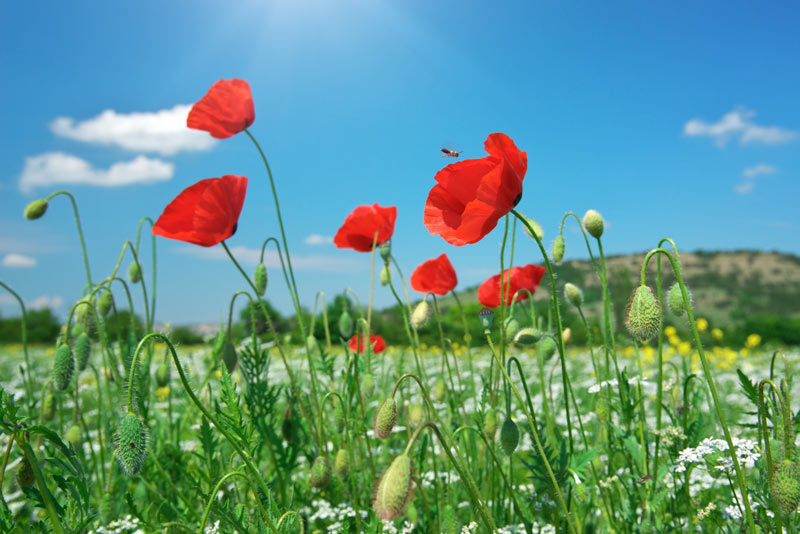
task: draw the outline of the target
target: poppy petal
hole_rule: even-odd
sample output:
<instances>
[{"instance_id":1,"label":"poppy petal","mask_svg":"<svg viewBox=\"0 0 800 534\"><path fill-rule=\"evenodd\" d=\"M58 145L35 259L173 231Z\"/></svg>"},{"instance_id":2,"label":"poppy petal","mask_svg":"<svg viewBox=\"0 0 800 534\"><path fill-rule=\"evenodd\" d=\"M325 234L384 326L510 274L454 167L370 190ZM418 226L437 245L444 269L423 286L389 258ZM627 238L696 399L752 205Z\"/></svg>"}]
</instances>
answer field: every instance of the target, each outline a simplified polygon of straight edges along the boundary
<instances>
[{"instance_id":1,"label":"poppy petal","mask_svg":"<svg viewBox=\"0 0 800 534\"><path fill-rule=\"evenodd\" d=\"M522 267L513 267L504 272L506 280L504 284L505 304L510 304L517 292L522 289L526 289L532 293L534 293L546 272L545 268L534 264L530 264ZM485 281L478 288L478 301L490 309L501 305L500 287L500 274L496 274ZM528 292L522 292L517 296L517 302L529 298Z\"/></svg>"},{"instance_id":2,"label":"poppy petal","mask_svg":"<svg viewBox=\"0 0 800 534\"><path fill-rule=\"evenodd\" d=\"M436 258L428 260L416 268L410 279L412 288L416 291L426 293L430 292L442 296L455 288L457 284L457 276L455 271L446 254L443 254Z\"/></svg>"},{"instance_id":3,"label":"poppy petal","mask_svg":"<svg viewBox=\"0 0 800 534\"><path fill-rule=\"evenodd\" d=\"M334 237L334 244L339 248L349 248L362 252L370 252L377 232L377 245L387 242L392 237L397 214L397 207L381 207L376 203L372 205L364 205L356 207L346 218Z\"/></svg>"},{"instance_id":4,"label":"poppy petal","mask_svg":"<svg viewBox=\"0 0 800 534\"><path fill-rule=\"evenodd\" d=\"M220 80L214 83L205 96L192 107L187 118L187 127L206 131L215 138L224 139L233 136L248 127L254 122L255 114L251 91L248 82L236 78L229 80Z\"/></svg>"}]
</instances>

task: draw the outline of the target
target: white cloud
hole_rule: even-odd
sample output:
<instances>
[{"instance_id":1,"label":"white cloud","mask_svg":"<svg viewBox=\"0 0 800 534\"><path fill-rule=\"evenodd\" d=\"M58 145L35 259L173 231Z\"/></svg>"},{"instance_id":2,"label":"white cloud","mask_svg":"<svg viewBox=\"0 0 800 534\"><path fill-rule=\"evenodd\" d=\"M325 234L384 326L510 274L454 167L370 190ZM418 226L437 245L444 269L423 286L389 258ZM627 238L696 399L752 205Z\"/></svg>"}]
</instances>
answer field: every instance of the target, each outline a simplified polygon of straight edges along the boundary
<instances>
[{"instance_id":1,"label":"white cloud","mask_svg":"<svg viewBox=\"0 0 800 534\"><path fill-rule=\"evenodd\" d=\"M773 174L778 170L773 166L762 163L760 163L754 166L743 169L742 175L746 178L752 179L760 175L766 175Z\"/></svg>"},{"instance_id":2,"label":"white cloud","mask_svg":"<svg viewBox=\"0 0 800 534\"><path fill-rule=\"evenodd\" d=\"M61 152L51 152L26 158L25 165L19 181L19 188L23 193L27 193L38 187L49 187L59 184L79 184L112 187L127 186L132 184L157 182L171 179L174 173L174 165L159 159L155 159L139 156L130 161L116 163L107 169L96 169L88 162L80 158Z\"/></svg>"},{"instance_id":3,"label":"white cloud","mask_svg":"<svg viewBox=\"0 0 800 534\"><path fill-rule=\"evenodd\" d=\"M305 256L291 255L292 267L296 270L315 272L344 273L365 269L365 265L352 258L330 255L319 255ZM206 247L186 246L175 249L177 252L202 258L216 260L229 260L226 253L222 247ZM254 266L260 261L261 253L260 248L256 249L241 246L229 247L233 255L239 263ZM281 264L277 252L273 250L267 250L264 255L264 263L268 268L281 269Z\"/></svg>"},{"instance_id":4,"label":"white cloud","mask_svg":"<svg viewBox=\"0 0 800 534\"><path fill-rule=\"evenodd\" d=\"M31 268L37 266L37 260L34 258L15 253L10 253L5 255L2 261L2 265L6 267L19 268Z\"/></svg>"},{"instance_id":5,"label":"white cloud","mask_svg":"<svg viewBox=\"0 0 800 534\"><path fill-rule=\"evenodd\" d=\"M42 295L30 302L29 307L36 310L41 309L47 308L54 309L61 307L64 301L61 296L57 296L49 297L45 295Z\"/></svg>"},{"instance_id":6,"label":"white cloud","mask_svg":"<svg viewBox=\"0 0 800 534\"><path fill-rule=\"evenodd\" d=\"M330 236L326 236L319 234L310 234L304 239L304 243L308 245L314 245L312 246L321 245L332 244L334 239Z\"/></svg>"},{"instance_id":7,"label":"white cloud","mask_svg":"<svg viewBox=\"0 0 800 534\"><path fill-rule=\"evenodd\" d=\"M56 135L83 142L95 144L117 146L127 150L145 152L155 152L169 157L181 151L208 150L217 143L207 132L191 129L186 126L186 120L192 105L177 105L172 108L153 112L118 113L113 110L105 110L97 116L80 122L68 117L59 117L50 123L50 130Z\"/></svg>"},{"instance_id":8,"label":"white cloud","mask_svg":"<svg viewBox=\"0 0 800 534\"><path fill-rule=\"evenodd\" d=\"M751 181L744 181L734 186L733 188L736 193L743 194L748 194L752 192L755 186L755 182Z\"/></svg>"},{"instance_id":9,"label":"white cloud","mask_svg":"<svg viewBox=\"0 0 800 534\"><path fill-rule=\"evenodd\" d=\"M774 126L767 127L754 124L751 120L756 115L755 111L739 108L726 114L718 121L714 123L709 123L697 118L691 119L685 124L683 134L689 136L700 136L711 137L719 147L723 147L732 139L738 138L741 145L752 143L761 143L770 145L784 143L791 141L797 137L797 132Z\"/></svg>"}]
</instances>

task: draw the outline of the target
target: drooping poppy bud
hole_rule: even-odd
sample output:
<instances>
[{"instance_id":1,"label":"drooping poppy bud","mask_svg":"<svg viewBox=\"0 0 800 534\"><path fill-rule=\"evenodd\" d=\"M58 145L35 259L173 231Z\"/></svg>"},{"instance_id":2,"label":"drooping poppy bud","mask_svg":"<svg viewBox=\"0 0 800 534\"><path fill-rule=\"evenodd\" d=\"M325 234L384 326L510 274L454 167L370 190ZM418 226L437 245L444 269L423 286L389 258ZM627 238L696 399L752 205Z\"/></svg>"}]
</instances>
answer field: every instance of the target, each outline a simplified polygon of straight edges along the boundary
<instances>
[{"instance_id":1,"label":"drooping poppy bud","mask_svg":"<svg viewBox=\"0 0 800 534\"><path fill-rule=\"evenodd\" d=\"M557 264L559 264L563 261L565 254L565 240L562 234L559 234L556 238L553 244L552 257L553 261Z\"/></svg>"},{"instance_id":2,"label":"drooping poppy bud","mask_svg":"<svg viewBox=\"0 0 800 534\"><path fill-rule=\"evenodd\" d=\"M81 371L85 370L87 366L91 350L91 342L89 336L86 332L82 332L75 341L74 350L75 356L77 363L78 370Z\"/></svg>"},{"instance_id":3,"label":"drooping poppy bud","mask_svg":"<svg viewBox=\"0 0 800 534\"><path fill-rule=\"evenodd\" d=\"M129 279L131 283L136 284L141 281L141 272L139 264L136 262L132 262L129 266L127 273Z\"/></svg>"},{"instance_id":4,"label":"drooping poppy bud","mask_svg":"<svg viewBox=\"0 0 800 534\"><path fill-rule=\"evenodd\" d=\"M53 369L53 380L57 389L62 391L67 389L74 373L75 369L75 363L72 351L67 344L61 344L56 351L54 358Z\"/></svg>"},{"instance_id":5,"label":"drooping poppy bud","mask_svg":"<svg viewBox=\"0 0 800 534\"><path fill-rule=\"evenodd\" d=\"M397 406L396 401L392 398L386 398L381 404L376 415L373 429L375 434L378 439L386 439L392 432L397 420Z\"/></svg>"},{"instance_id":6,"label":"drooping poppy bud","mask_svg":"<svg viewBox=\"0 0 800 534\"><path fill-rule=\"evenodd\" d=\"M423 406L419 404L412 404L408 409L408 423L410 427L415 427L422 423L425 414Z\"/></svg>"},{"instance_id":7,"label":"drooping poppy bud","mask_svg":"<svg viewBox=\"0 0 800 534\"><path fill-rule=\"evenodd\" d=\"M391 278L391 274L390 269L388 265L385 265L380 272L379 277L380 284L384 287L389 285Z\"/></svg>"},{"instance_id":8,"label":"drooping poppy bud","mask_svg":"<svg viewBox=\"0 0 800 534\"><path fill-rule=\"evenodd\" d=\"M432 394L434 402L440 403L445 400L447 388L444 379L440 377L436 381L432 389Z\"/></svg>"},{"instance_id":9,"label":"drooping poppy bud","mask_svg":"<svg viewBox=\"0 0 800 534\"><path fill-rule=\"evenodd\" d=\"M170 382L170 368L165 359L158 367L155 374L155 380L158 387L161 388L166 387Z\"/></svg>"},{"instance_id":10,"label":"drooping poppy bud","mask_svg":"<svg viewBox=\"0 0 800 534\"><path fill-rule=\"evenodd\" d=\"M267 271L265 266L263 263L259 263L255 269L254 278L254 285L256 289L256 294L260 297L264 296L267 287L268 279Z\"/></svg>"},{"instance_id":11,"label":"drooping poppy bud","mask_svg":"<svg viewBox=\"0 0 800 534\"><path fill-rule=\"evenodd\" d=\"M111 309L113 305L113 297L111 291L103 291L98 299L97 304L98 310L103 317L107 316Z\"/></svg>"},{"instance_id":12,"label":"drooping poppy bud","mask_svg":"<svg viewBox=\"0 0 800 534\"><path fill-rule=\"evenodd\" d=\"M368 398L372 396L375 390L375 384L374 377L369 373L363 374L362 380L360 386L361 391L364 396Z\"/></svg>"},{"instance_id":13,"label":"drooping poppy bud","mask_svg":"<svg viewBox=\"0 0 800 534\"><path fill-rule=\"evenodd\" d=\"M375 494L374 509L377 516L383 520L390 521L402 515L411 492L412 482L412 469L411 458L405 453L395 458L381 478Z\"/></svg>"},{"instance_id":14,"label":"drooping poppy bud","mask_svg":"<svg viewBox=\"0 0 800 534\"><path fill-rule=\"evenodd\" d=\"M28 460L27 456L23 456L17 469L15 477L18 484L21 488L30 488L34 486L35 482L35 477L32 466Z\"/></svg>"},{"instance_id":15,"label":"drooping poppy bud","mask_svg":"<svg viewBox=\"0 0 800 534\"><path fill-rule=\"evenodd\" d=\"M521 347L531 347L537 343L542 337L542 332L536 328L530 327L525 327L518 331L514 338L514 343Z\"/></svg>"},{"instance_id":16,"label":"drooping poppy bud","mask_svg":"<svg viewBox=\"0 0 800 534\"><path fill-rule=\"evenodd\" d=\"M660 304L655 297L651 288L645 285L642 285L634 290L629 301L626 325L631 335L636 339L643 342L658 334L660 330L662 316Z\"/></svg>"},{"instance_id":17,"label":"drooping poppy bud","mask_svg":"<svg viewBox=\"0 0 800 534\"><path fill-rule=\"evenodd\" d=\"M45 213L48 207L48 202L43 199L38 199L33 201L27 205L24 211L24 215L26 219L31 220L35 220L42 217Z\"/></svg>"},{"instance_id":18,"label":"drooping poppy bud","mask_svg":"<svg viewBox=\"0 0 800 534\"><path fill-rule=\"evenodd\" d=\"M686 310L680 285L676 281L669 289L667 297L667 303L670 310L675 316L683 316ZM690 305L691 303L691 292L687 289L687 296L688 294Z\"/></svg>"},{"instance_id":19,"label":"drooping poppy bud","mask_svg":"<svg viewBox=\"0 0 800 534\"><path fill-rule=\"evenodd\" d=\"M135 413L129 412L124 418L116 434L116 446L115 453L123 470L130 476L136 475L140 470L144 463L146 457L148 441L148 434L143 422Z\"/></svg>"},{"instance_id":20,"label":"drooping poppy bud","mask_svg":"<svg viewBox=\"0 0 800 534\"><path fill-rule=\"evenodd\" d=\"M582 306L583 300L583 294L582 290L578 287L571 283L566 283L564 287L564 292L567 299L572 305L578 308Z\"/></svg>"},{"instance_id":21,"label":"drooping poppy bud","mask_svg":"<svg viewBox=\"0 0 800 534\"><path fill-rule=\"evenodd\" d=\"M388 262L391 258L391 242L386 242L381 244L379 248L379 252L380 256L384 261L384 262Z\"/></svg>"},{"instance_id":22,"label":"drooping poppy bud","mask_svg":"<svg viewBox=\"0 0 800 534\"><path fill-rule=\"evenodd\" d=\"M418 303L411 315L410 322L412 327L416 330L420 328L426 324L428 320L429 316L430 307L426 300L422 300L422 301Z\"/></svg>"},{"instance_id":23,"label":"drooping poppy bud","mask_svg":"<svg viewBox=\"0 0 800 534\"><path fill-rule=\"evenodd\" d=\"M222 346L221 358L225 365L226 369L229 374L233 373L234 369L235 369L238 362L238 358L235 347L233 343L228 341Z\"/></svg>"},{"instance_id":24,"label":"drooping poppy bud","mask_svg":"<svg viewBox=\"0 0 800 534\"><path fill-rule=\"evenodd\" d=\"M332 476L332 470L329 461L324 456L318 456L313 463L311 469L309 481L310 485L316 489L324 489L330 483Z\"/></svg>"},{"instance_id":25,"label":"drooping poppy bud","mask_svg":"<svg viewBox=\"0 0 800 534\"><path fill-rule=\"evenodd\" d=\"M495 437L498 427L497 415L494 409L491 408L487 410L484 416L483 426L483 430L487 437L491 440Z\"/></svg>"},{"instance_id":26,"label":"drooping poppy bud","mask_svg":"<svg viewBox=\"0 0 800 534\"><path fill-rule=\"evenodd\" d=\"M65 440L72 445L73 449L80 450L82 446L82 433L81 428L76 424L72 424L65 434Z\"/></svg>"},{"instance_id":27,"label":"drooping poppy bud","mask_svg":"<svg viewBox=\"0 0 800 534\"><path fill-rule=\"evenodd\" d=\"M545 336L539 341L538 346L544 360L547 361L554 355L557 349L557 345L555 340L549 336Z\"/></svg>"},{"instance_id":28,"label":"drooping poppy bud","mask_svg":"<svg viewBox=\"0 0 800 534\"><path fill-rule=\"evenodd\" d=\"M787 459L776 465L773 470L771 481L771 488L772 496L778 504L782 514L787 517L795 513L800 503L800 466L796 463Z\"/></svg>"},{"instance_id":29,"label":"drooping poppy bud","mask_svg":"<svg viewBox=\"0 0 800 534\"><path fill-rule=\"evenodd\" d=\"M517 425L511 418L507 418L502 425L500 433L500 442L503 450L507 456L511 456L518 446L520 438L520 434Z\"/></svg>"},{"instance_id":30,"label":"drooping poppy bud","mask_svg":"<svg viewBox=\"0 0 800 534\"><path fill-rule=\"evenodd\" d=\"M542 228L540 224L536 221L528 217L524 217L526 221L531 228L530 230L527 225L523 225L524 230L527 235L532 239L534 239L534 233L531 232L532 229L536 236L539 240L543 239L544 233Z\"/></svg>"},{"instance_id":31,"label":"drooping poppy bud","mask_svg":"<svg viewBox=\"0 0 800 534\"><path fill-rule=\"evenodd\" d=\"M44 422L48 422L52 420L55 416L56 406L54 396L52 393L48 393L45 397L40 407L40 419Z\"/></svg>"},{"instance_id":32,"label":"drooping poppy bud","mask_svg":"<svg viewBox=\"0 0 800 534\"><path fill-rule=\"evenodd\" d=\"M334 471L335 475L341 479L346 478L349 473L349 462L346 449L339 449L336 454L334 461Z\"/></svg>"},{"instance_id":33,"label":"drooping poppy bud","mask_svg":"<svg viewBox=\"0 0 800 534\"><path fill-rule=\"evenodd\" d=\"M519 332L520 324L518 320L512 314L505 319L505 338L509 343L513 340L515 335Z\"/></svg>"},{"instance_id":34,"label":"drooping poppy bud","mask_svg":"<svg viewBox=\"0 0 800 534\"><path fill-rule=\"evenodd\" d=\"M347 309L345 309L340 316L338 323L339 332L341 337L344 339L348 339L352 336L353 332L353 321Z\"/></svg>"}]
</instances>

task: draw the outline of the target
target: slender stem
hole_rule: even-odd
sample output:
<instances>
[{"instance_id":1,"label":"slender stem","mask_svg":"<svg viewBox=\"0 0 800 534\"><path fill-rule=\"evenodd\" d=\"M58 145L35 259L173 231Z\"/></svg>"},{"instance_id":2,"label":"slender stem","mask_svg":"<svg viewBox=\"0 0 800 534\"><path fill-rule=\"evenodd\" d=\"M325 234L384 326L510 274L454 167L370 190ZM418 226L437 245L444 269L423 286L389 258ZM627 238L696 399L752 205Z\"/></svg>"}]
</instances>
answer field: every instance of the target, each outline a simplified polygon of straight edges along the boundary
<instances>
[{"instance_id":1,"label":"slender stem","mask_svg":"<svg viewBox=\"0 0 800 534\"><path fill-rule=\"evenodd\" d=\"M223 483L227 480L236 476L240 476L249 482L248 478L242 471L234 471L226 474L219 480L211 492L208 499L202 518L200 525L199 534L203 534L205 530L205 526L209 516L213 502Z\"/></svg>"},{"instance_id":2,"label":"slender stem","mask_svg":"<svg viewBox=\"0 0 800 534\"><path fill-rule=\"evenodd\" d=\"M0 286L7 290L17 301L21 309L21 339L23 348L25 363L25 368L26 380L24 381L26 388L26 393L28 405L31 412L35 409L35 400L33 397L33 387L31 375L31 367L29 357L27 338L27 315L24 303L17 293L0 280Z\"/></svg>"},{"instance_id":3,"label":"slender stem","mask_svg":"<svg viewBox=\"0 0 800 534\"><path fill-rule=\"evenodd\" d=\"M44 199L47 202L56 196L61 195L67 196L70 199L72 206L78 234L80 240L87 280L90 288L94 285L92 284L87 251L81 224L77 205L73 195L67 191L61 191L53 192Z\"/></svg>"}]
</instances>

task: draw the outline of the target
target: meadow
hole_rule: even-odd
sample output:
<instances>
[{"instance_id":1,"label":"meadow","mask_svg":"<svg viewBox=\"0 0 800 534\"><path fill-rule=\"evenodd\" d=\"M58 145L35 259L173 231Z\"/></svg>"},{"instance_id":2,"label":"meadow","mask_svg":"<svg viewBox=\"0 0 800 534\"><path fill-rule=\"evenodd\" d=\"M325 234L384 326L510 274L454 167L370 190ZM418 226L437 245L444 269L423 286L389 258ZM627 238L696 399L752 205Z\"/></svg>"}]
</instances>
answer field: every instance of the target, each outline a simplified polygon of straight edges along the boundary
<instances>
[{"instance_id":1,"label":"meadow","mask_svg":"<svg viewBox=\"0 0 800 534\"><path fill-rule=\"evenodd\" d=\"M265 177L226 176L199 181L176 197L157 220L141 219L135 239L124 243L115 268L102 279L91 277L75 199L63 190L29 204L26 219L43 218L51 201L72 201L87 277L74 283L85 290L51 345L27 344L24 301L1 280L0 287L21 302L21 343L1 348L0 525L3 532L108 533L527 533L796 532L800 482L791 394L795 353L785 347L767 346L753 333L739 346L726 346L725 331L694 315L691 291L682 276L679 246L669 238L654 235L654 249L643 255L621 322L615 319L603 249L604 219L598 211L565 214L554 242L544 245L539 224L521 213L527 155L505 134L491 133L484 142L488 157L451 162L438 173L425 205L424 226L451 245L469 246L495 230L503 233L497 273L478 287L477 302L461 302L455 290L458 275L445 254L425 261L407 279L400 270L391 244L397 208L363 204L347 215L333 242L370 262L372 283L389 289L398 302L403 342L388 344L373 323L373 297L344 290L335 315L319 293L310 314L302 310L268 159L249 129L255 118L248 83L236 80L219 80L191 110L186 124L220 139L246 134L265 163ZM170 329L155 326L157 264L139 263L140 246L156 246L156 235L205 247L222 246L244 288L230 298L247 300L250 330L233 329L230 320L206 344L174 344ZM283 270L269 273L263 263L247 273L225 242L235 232L247 189L262 181L272 188L280 232L262 243L279 251ZM569 251L588 253L599 290L595 303L558 271ZM290 333L279 334L267 301L272 285L286 283L296 312ZM536 243L542 255L538 264L514 258L515 243L522 238ZM555 290L543 298L535 292L545 278ZM135 311L131 292L141 292L144 309ZM562 318L569 311L581 319L567 329ZM567 244L563 231L568 224L580 229Z\"/></svg>"}]
</instances>

